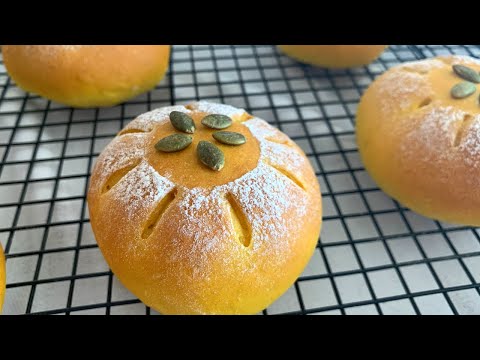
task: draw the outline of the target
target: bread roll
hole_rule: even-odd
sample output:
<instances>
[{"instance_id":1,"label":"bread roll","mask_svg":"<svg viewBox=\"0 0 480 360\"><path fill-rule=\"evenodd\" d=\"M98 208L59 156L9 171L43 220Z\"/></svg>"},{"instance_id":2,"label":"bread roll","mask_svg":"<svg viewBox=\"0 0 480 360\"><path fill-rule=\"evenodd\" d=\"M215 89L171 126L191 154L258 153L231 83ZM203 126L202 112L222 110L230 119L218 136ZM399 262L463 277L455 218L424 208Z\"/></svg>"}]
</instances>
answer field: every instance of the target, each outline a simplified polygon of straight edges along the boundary
<instances>
[{"instance_id":1,"label":"bread roll","mask_svg":"<svg viewBox=\"0 0 480 360\"><path fill-rule=\"evenodd\" d=\"M317 178L303 151L287 136L264 121L231 106L198 102L187 106L164 107L141 115L127 125L99 156L92 174L88 197L91 224L100 249L112 270L124 285L146 304L164 314L254 314L267 307L291 286L304 269L316 246L321 227L321 198ZM172 134L182 134L170 123L169 114L173 111L185 113L193 119L196 127L191 144L182 151L167 153L156 150L155 143ZM200 123L210 114L221 114L233 118L233 124L225 130L242 134L246 140L246 144L235 146L221 144L211 136L216 131ZM200 161L197 152L201 140L216 145L224 154L224 167L217 172Z\"/></svg>"},{"instance_id":2,"label":"bread roll","mask_svg":"<svg viewBox=\"0 0 480 360\"><path fill-rule=\"evenodd\" d=\"M279 45L279 48L286 54L299 61L309 64L329 68L345 68L356 67L366 65L374 61L385 49L388 45Z\"/></svg>"},{"instance_id":3,"label":"bread roll","mask_svg":"<svg viewBox=\"0 0 480 360\"><path fill-rule=\"evenodd\" d=\"M170 50L170 46L166 45L4 45L2 49L4 63L9 74L19 87L27 91L38 94L48 99L71 106L79 108L113 106L147 91L153 88L163 77L168 66Z\"/></svg>"},{"instance_id":4,"label":"bread roll","mask_svg":"<svg viewBox=\"0 0 480 360\"><path fill-rule=\"evenodd\" d=\"M6 287L6 277L5 260L3 250L0 244L0 313L1 313L3 305Z\"/></svg>"},{"instance_id":5,"label":"bread roll","mask_svg":"<svg viewBox=\"0 0 480 360\"><path fill-rule=\"evenodd\" d=\"M475 78L480 70L480 62L472 58L457 56L445 56L400 65L389 70L374 81L363 96L358 108L356 128L359 151L367 171L383 190L404 205L427 217L454 223L476 226L480 226L480 147L479 84L472 83L475 93L461 99L454 98L451 93L453 86L466 80L454 72L452 65L463 65L471 69Z\"/></svg>"}]
</instances>

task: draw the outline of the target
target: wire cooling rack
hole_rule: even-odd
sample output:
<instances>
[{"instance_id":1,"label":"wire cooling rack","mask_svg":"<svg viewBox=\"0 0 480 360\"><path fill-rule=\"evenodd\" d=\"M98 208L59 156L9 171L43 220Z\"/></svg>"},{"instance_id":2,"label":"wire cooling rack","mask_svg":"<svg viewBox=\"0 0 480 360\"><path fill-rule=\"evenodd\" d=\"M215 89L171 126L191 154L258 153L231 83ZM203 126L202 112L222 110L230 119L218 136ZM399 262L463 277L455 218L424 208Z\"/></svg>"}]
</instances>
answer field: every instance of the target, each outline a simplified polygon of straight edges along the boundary
<instances>
[{"instance_id":1,"label":"wire cooling rack","mask_svg":"<svg viewBox=\"0 0 480 360\"><path fill-rule=\"evenodd\" d=\"M303 274L284 296L262 313L271 314L480 314L480 238L478 229L452 225L426 219L406 209L381 192L365 171L359 159L354 134L355 110L361 94L379 73L401 62L452 53L480 56L480 48L471 46L392 46L374 63L366 67L342 71L331 71L300 64L283 55L273 46L173 46L170 70L165 78L153 91L114 108L84 110L72 109L21 91L8 76L1 61L0 68L0 241L6 251L7 263L7 289L3 314L159 314L144 305L127 290L109 270L95 242L89 222L86 195L89 173L98 155L121 128L139 114L158 107L201 99L240 107L268 121L285 132L303 148L315 169L322 189L324 214L323 229L315 254Z\"/></svg>"}]
</instances>

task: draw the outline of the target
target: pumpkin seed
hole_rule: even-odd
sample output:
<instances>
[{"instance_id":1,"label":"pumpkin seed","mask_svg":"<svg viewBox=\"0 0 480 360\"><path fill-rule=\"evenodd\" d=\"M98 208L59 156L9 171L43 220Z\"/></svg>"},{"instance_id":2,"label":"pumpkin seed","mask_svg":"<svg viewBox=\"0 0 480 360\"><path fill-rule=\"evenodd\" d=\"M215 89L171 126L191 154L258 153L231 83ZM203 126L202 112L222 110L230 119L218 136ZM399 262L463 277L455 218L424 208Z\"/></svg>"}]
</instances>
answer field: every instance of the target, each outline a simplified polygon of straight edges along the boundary
<instances>
[{"instance_id":1,"label":"pumpkin seed","mask_svg":"<svg viewBox=\"0 0 480 360\"><path fill-rule=\"evenodd\" d=\"M215 145L213 143L206 141L200 141L197 146L197 154L201 162L212 170L219 171L224 167L225 161L223 152Z\"/></svg>"},{"instance_id":2,"label":"pumpkin seed","mask_svg":"<svg viewBox=\"0 0 480 360\"><path fill-rule=\"evenodd\" d=\"M165 152L175 152L180 151L188 147L192 142L193 137L189 135L179 134L173 134L162 139L156 143L155 148L160 151Z\"/></svg>"},{"instance_id":3,"label":"pumpkin seed","mask_svg":"<svg viewBox=\"0 0 480 360\"><path fill-rule=\"evenodd\" d=\"M174 128L180 131L187 133L193 134L195 131L196 127L194 122L192 118L186 114L182 112L176 111L174 111L170 113L169 117L172 124Z\"/></svg>"},{"instance_id":4,"label":"pumpkin seed","mask_svg":"<svg viewBox=\"0 0 480 360\"><path fill-rule=\"evenodd\" d=\"M473 69L463 65L453 65L452 67L454 72L460 77L465 80L475 83L480 83L480 74L478 73L474 70Z\"/></svg>"},{"instance_id":5,"label":"pumpkin seed","mask_svg":"<svg viewBox=\"0 0 480 360\"><path fill-rule=\"evenodd\" d=\"M232 125L232 119L229 117L225 115L217 114L210 114L203 118L201 122L203 125L213 129L220 129L218 130L224 129Z\"/></svg>"},{"instance_id":6,"label":"pumpkin seed","mask_svg":"<svg viewBox=\"0 0 480 360\"><path fill-rule=\"evenodd\" d=\"M223 131L219 131L212 134L213 138L220 142L221 143L229 145L240 145L245 144L246 140L245 136L241 134L236 132Z\"/></svg>"},{"instance_id":7,"label":"pumpkin seed","mask_svg":"<svg viewBox=\"0 0 480 360\"><path fill-rule=\"evenodd\" d=\"M475 93L476 89L476 87L473 83L469 82L463 82L456 84L451 90L451 96L456 99L462 99L467 97Z\"/></svg>"}]
</instances>

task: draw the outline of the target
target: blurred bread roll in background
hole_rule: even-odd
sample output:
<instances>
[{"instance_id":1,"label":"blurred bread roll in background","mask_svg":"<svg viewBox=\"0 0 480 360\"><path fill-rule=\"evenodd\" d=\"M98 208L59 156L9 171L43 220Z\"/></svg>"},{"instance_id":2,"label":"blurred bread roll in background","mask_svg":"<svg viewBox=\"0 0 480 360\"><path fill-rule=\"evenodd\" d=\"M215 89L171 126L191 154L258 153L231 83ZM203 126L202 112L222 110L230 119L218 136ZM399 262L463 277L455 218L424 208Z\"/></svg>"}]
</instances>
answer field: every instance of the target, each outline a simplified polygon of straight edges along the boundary
<instances>
[{"instance_id":1,"label":"blurred bread roll in background","mask_svg":"<svg viewBox=\"0 0 480 360\"><path fill-rule=\"evenodd\" d=\"M166 45L3 45L2 49L4 64L10 76L20 88L54 101L74 107L86 108L91 107L103 107L116 105L141 94L153 88L164 76L169 64L170 46Z\"/></svg>"},{"instance_id":2,"label":"blurred bread roll in background","mask_svg":"<svg viewBox=\"0 0 480 360\"><path fill-rule=\"evenodd\" d=\"M446 56L402 64L390 69L375 80L364 94L358 108L356 128L359 151L366 169L381 189L407 207L429 218L466 225L480 226L480 117L479 113L480 61L469 57L455 56Z\"/></svg>"},{"instance_id":3,"label":"blurred bread roll in background","mask_svg":"<svg viewBox=\"0 0 480 360\"><path fill-rule=\"evenodd\" d=\"M356 67L366 65L372 62L386 49L387 45L279 45L279 48L287 55L301 62L313 65L329 68L345 68Z\"/></svg>"}]
</instances>

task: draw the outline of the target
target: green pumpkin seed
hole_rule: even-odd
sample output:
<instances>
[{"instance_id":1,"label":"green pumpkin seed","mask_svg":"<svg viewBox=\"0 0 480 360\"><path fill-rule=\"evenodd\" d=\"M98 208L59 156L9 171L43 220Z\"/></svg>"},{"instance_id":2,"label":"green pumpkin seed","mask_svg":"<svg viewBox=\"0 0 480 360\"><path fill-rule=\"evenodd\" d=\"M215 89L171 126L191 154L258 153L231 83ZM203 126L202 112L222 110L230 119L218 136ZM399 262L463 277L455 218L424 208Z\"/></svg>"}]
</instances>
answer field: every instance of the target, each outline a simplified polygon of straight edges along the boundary
<instances>
[{"instance_id":1,"label":"green pumpkin seed","mask_svg":"<svg viewBox=\"0 0 480 360\"><path fill-rule=\"evenodd\" d=\"M229 117L225 115L215 114L211 114L203 118L201 122L203 125L213 129L220 129L218 130L224 129L232 125L232 119Z\"/></svg>"},{"instance_id":2,"label":"green pumpkin seed","mask_svg":"<svg viewBox=\"0 0 480 360\"><path fill-rule=\"evenodd\" d=\"M221 143L229 145L240 145L245 144L246 140L245 136L241 134L236 132L223 131L219 131L212 134L213 138L220 142Z\"/></svg>"},{"instance_id":3,"label":"green pumpkin seed","mask_svg":"<svg viewBox=\"0 0 480 360\"><path fill-rule=\"evenodd\" d=\"M194 122L192 118L186 114L182 112L176 111L174 111L170 113L169 117L172 124L174 128L180 131L187 133L193 134L195 131L196 127Z\"/></svg>"},{"instance_id":4,"label":"green pumpkin seed","mask_svg":"<svg viewBox=\"0 0 480 360\"><path fill-rule=\"evenodd\" d=\"M224 167L225 161L223 152L215 145L207 141L200 141L197 146L197 154L201 162L212 170L219 171Z\"/></svg>"},{"instance_id":5,"label":"green pumpkin seed","mask_svg":"<svg viewBox=\"0 0 480 360\"><path fill-rule=\"evenodd\" d=\"M473 69L463 65L453 65L452 67L454 72L460 77L465 80L475 83L480 83L480 74L478 73L474 70Z\"/></svg>"},{"instance_id":6,"label":"green pumpkin seed","mask_svg":"<svg viewBox=\"0 0 480 360\"><path fill-rule=\"evenodd\" d=\"M165 152L175 152L180 151L188 147L192 142L193 137L189 135L179 134L173 134L162 139L156 143L155 148L160 151Z\"/></svg>"},{"instance_id":7,"label":"green pumpkin seed","mask_svg":"<svg viewBox=\"0 0 480 360\"><path fill-rule=\"evenodd\" d=\"M473 83L469 82L461 82L463 83L456 84L451 90L451 96L456 99L462 99L467 97L475 93L476 89L476 87Z\"/></svg>"}]
</instances>

